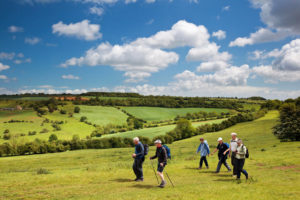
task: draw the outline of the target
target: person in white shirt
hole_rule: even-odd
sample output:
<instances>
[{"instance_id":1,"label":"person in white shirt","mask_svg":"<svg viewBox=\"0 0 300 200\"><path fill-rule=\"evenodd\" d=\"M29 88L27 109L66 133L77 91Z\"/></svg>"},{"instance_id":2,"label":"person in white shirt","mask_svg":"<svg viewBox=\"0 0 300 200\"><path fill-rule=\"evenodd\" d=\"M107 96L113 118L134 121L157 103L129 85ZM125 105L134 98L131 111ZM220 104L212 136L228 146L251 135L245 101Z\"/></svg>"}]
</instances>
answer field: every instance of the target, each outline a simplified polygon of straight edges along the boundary
<instances>
[{"instance_id":1,"label":"person in white shirt","mask_svg":"<svg viewBox=\"0 0 300 200\"><path fill-rule=\"evenodd\" d=\"M229 156L230 158L231 156L231 163L233 167L233 176L236 176L237 174L237 166L236 153L238 144L237 143L238 139L237 137L237 133L231 133L232 140L231 138L230 143L230 148L225 152L230 151Z\"/></svg>"}]
</instances>

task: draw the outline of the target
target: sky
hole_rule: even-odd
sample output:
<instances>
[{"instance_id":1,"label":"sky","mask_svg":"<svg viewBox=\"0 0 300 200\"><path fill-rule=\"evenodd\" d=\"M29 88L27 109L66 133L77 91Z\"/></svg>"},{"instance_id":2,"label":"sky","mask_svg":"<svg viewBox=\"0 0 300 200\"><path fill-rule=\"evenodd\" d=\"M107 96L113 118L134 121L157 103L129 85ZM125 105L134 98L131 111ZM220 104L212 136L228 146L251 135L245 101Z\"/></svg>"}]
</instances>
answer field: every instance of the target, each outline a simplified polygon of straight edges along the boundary
<instances>
[{"instance_id":1,"label":"sky","mask_svg":"<svg viewBox=\"0 0 300 200\"><path fill-rule=\"evenodd\" d=\"M93 91L135 92L146 95L200 96L214 97L220 96L233 97L261 96L270 99L286 99L300 96L300 0L128 0L0 0L0 94L43 93L71 93L76 94Z\"/></svg>"}]
</instances>

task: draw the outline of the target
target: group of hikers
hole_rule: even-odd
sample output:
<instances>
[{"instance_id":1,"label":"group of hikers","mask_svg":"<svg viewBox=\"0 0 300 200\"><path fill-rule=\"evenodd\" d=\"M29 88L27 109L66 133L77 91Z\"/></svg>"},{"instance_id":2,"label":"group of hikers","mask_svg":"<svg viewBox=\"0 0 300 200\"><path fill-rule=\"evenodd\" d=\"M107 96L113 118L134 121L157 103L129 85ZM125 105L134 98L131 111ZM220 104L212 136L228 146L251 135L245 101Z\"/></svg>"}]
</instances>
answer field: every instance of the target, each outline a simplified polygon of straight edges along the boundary
<instances>
[{"instance_id":1,"label":"group of hikers","mask_svg":"<svg viewBox=\"0 0 300 200\"><path fill-rule=\"evenodd\" d=\"M233 171L233 176L240 180L241 173L245 175L246 179L248 179L248 172L244 169L245 159L249 157L248 149L246 147L243 143L241 139L238 139L236 133L231 133L231 139L229 144L224 142L222 138L218 138L218 144L215 150L211 154L209 145L205 139L200 137L200 144L197 149L196 154L200 153L201 156L198 169L202 169L203 163L204 162L207 169L209 169L208 161L206 157L212 155L218 151L218 155L219 161L215 173L219 173L221 168L222 164L227 168L228 172ZM148 153L148 145L141 143L138 137L134 137L133 141L135 145L135 153L131 155L134 159L133 168L136 178L134 181L141 182L144 180L143 173L143 164L145 160L145 157ZM168 146L162 144L161 140L156 140L154 143L156 147L156 152L154 156L150 157L150 160L158 159L157 169L157 173L161 180L159 187L164 188L166 184L166 181L163 174L164 169L167 164L168 159L171 159L170 150ZM227 162L228 157L230 156L233 169L232 171L230 167Z\"/></svg>"}]
</instances>

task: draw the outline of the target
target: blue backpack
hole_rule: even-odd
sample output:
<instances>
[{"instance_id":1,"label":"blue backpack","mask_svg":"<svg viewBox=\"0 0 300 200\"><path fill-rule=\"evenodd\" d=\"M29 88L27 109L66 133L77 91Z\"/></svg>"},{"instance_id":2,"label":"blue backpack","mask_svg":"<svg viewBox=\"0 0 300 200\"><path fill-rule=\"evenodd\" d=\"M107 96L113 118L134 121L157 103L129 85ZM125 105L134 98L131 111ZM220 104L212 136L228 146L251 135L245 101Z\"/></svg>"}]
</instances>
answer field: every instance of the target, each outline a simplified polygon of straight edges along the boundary
<instances>
[{"instance_id":1,"label":"blue backpack","mask_svg":"<svg viewBox=\"0 0 300 200\"><path fill-rule=\"evenodd\" d=\"M163 146L166 150L168 159L171 159L171 153L170 149L167 145L163 145Z\"/></svg>"},{"instance_id":2,"label":"blue backpack","mask_svg":"<svg viewBox=\"0 0 300 200\"><path fill-rule=\"evenodd\" d=\"M231 147L230 146L228 143L224 143L227 147L227 149ZM229 150L226 154L227 156L229 154Z\"/></svg>"}]
</instances>

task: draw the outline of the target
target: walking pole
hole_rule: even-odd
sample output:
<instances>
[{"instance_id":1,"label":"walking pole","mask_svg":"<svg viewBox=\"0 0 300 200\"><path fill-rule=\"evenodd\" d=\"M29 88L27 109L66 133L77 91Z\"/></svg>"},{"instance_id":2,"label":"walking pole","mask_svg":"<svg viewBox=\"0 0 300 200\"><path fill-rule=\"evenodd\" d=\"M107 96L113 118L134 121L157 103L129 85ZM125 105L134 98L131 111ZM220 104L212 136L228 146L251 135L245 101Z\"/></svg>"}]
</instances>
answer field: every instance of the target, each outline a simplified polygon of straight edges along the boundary
<instances>
[{"instance_id":1,"label":"walking pole","mask_svg":"<svg viewBox=\"0 0 300 200\"><path fill-rule=\"evenodd\" d=\"M152 160L150 160L152 167L153 170L158 183L159 185L159 181L156 173L153 165Z\"/></svg>"},{"instance_id":2,"label":"walking pole","mask_svg":"<svg viewBox=\"0 0 300 200\"><path fill-rule=\"evenodd\" d=\"M169 176L167 172L166 173L166 174L174 189L174 185Z\"/></svg>"}]
</instances>

